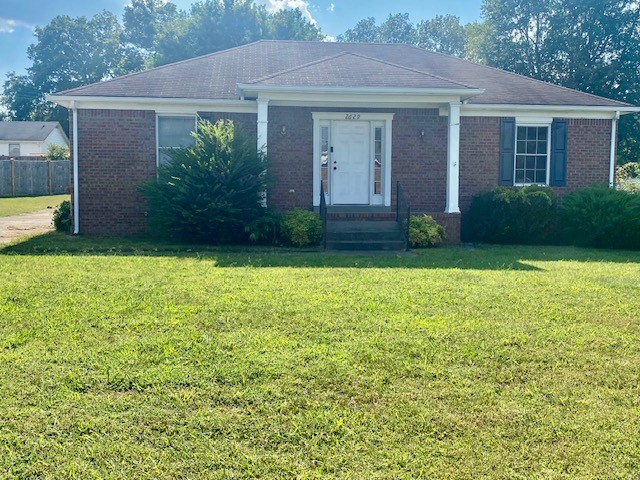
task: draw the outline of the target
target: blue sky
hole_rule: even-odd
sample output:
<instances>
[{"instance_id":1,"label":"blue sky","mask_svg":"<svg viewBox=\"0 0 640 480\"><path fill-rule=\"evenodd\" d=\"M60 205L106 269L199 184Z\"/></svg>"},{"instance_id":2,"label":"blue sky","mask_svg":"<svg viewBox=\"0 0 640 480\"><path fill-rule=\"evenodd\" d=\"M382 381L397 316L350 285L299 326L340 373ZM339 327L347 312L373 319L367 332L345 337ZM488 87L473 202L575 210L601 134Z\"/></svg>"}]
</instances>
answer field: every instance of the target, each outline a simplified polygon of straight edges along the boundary
<instances>
[{"instance_id":1,"label":"blue sky","mask_svg":"<svg viewBox=\"0 0 640 480\"><path fill-rule=\"evenodd\" d=\"M397 0L392 2L382 0L256 0L273 10L289 7L297 7L304 11L307 16L318 24L326 35L336 36L352 26L360 19L371 16L375 17L379 22L387 17L389 13L401 13L408 12L414 22L441 14L453 14L461 17L463 23L479 19L481 0ZM121 16L128 0L63 0L59 1L35 0L0 0L0 85L4 82L6 74L10 69L22 74L29 63L26 53L28 46L34 41L33 28L37 25L46 25L55 15L91 16L102 10L109 10ZM179 8L187 9L194 0L172 0Z\"/></svg>"}]
</instances>

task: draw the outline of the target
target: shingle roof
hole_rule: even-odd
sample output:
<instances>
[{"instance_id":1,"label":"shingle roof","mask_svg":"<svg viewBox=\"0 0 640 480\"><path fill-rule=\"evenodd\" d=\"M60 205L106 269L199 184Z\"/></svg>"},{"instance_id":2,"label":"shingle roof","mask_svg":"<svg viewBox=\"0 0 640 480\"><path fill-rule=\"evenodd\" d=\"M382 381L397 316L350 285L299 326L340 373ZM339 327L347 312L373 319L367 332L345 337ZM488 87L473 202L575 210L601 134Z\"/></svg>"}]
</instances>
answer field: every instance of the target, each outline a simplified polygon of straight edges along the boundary
<instances>
[{"instance_id":1,"label":"shingle roof","mask_svg":"<svg viewBox=\"0 0 640 480\"><path fill-rule=\"evenodd\" d=\"M319 60L281 72L246 82L252 84L279 86L290 86L349 87L429 88L450 89L465 89L471 87L462 84L441 78L434 75L384 61L349 52L342 52L337 55Z\"/></svg>"},{"instance_id":2,"label":"shingle roof","mask_svg":"<svg viewBox=\"0 0 640 480\"><path fill-rule=\"evenodd\" d=\"M44 141L55 128L59 126L59 122L40 122L18 121L7 121L5 122L0 122L0 141Z\"/></svg>"},{"instance_id":3,"label":"shingle roof","mask_svg":"<svg viewBox=\"0 0 640 480\"><path fill-rule=\"evenodd\" d=\"M318 81L327 83L332 81L326 72L314 77L311 72L319 73L322 66L329 66L339 73L336 83L342 82L344 86L363 86L359 82L373 82L366 75L357 73L347 76L343 63L359 55L358 64L370 70L376 60L381 70L395 73L382 86L406 87L401 81L420 82L430 78L459 85L466 85L486 90L483 94L473 97L469 103L488 104L599 106L624 106L628 104L561 87L454 57L402 44L378 44L287 41L260 41L246 45L59 93L68 96L141 97L200 99L239 99L237 85L271 77L273 81L290 82L300 86L317 86ZM413 69L413 73L398 74L403 69ZM377 81L383 82L380 75ZM363 57L369 57L366 63Z\"/></svg>"}]
</instances>

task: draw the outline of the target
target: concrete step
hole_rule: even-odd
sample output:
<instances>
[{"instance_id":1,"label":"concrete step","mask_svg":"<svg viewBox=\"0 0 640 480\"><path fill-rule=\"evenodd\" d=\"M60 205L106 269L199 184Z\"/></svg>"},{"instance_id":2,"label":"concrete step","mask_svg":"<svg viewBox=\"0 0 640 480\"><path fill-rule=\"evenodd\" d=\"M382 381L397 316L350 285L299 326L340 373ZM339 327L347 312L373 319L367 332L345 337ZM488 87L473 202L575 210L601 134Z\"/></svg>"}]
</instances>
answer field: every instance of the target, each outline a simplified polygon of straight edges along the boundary
<instances>
[{"instance_id":1,"label":"concrete step","mask_svg":"<svg viewBox=\"0 0 640 480\"><path fill-rule=\"evenodd\" d=\"M327 212L327 219L331 221L358 221L362 222L379 221L394 221L396 218L396 214L387 212L377 213L361 213L357 212L353 213L347 212Z\"/></svg>"},{"instance_id":2,"label":"concrete step","mask_svg":"<svg viewBox=\"0 0 640 480\"><path fill-rule=\"evenodd\" d=\"M361 231L357 230L353 231L335 231L327 230L327 241L334 241L395 241L403 237L398 229L393 230L369 231Z\"/></svg>"},{"instance_id":3,"label":"concrete step","mask_svg":"<svg viewBox=\"0 0 640 480\"><path fill-rule=\"evenodd\" d=\"M326 248L329 250L339 250L362 251L374 251L378 250L393 251L397 251L404 250L405 246L403 240L389 241L376 240L364 241L331 241L327 240Z\"/></svg>"},{"instance_id":4,"label":"concrete step","mask_svg":"<svg viewBox=\"0 0 640 480\"><path fill-rule=\"evenodd\" d=\"M399 224L395 221L330 221L327 222L327 232L395 232L399 231Z\"/></svg>"}]
</instances>

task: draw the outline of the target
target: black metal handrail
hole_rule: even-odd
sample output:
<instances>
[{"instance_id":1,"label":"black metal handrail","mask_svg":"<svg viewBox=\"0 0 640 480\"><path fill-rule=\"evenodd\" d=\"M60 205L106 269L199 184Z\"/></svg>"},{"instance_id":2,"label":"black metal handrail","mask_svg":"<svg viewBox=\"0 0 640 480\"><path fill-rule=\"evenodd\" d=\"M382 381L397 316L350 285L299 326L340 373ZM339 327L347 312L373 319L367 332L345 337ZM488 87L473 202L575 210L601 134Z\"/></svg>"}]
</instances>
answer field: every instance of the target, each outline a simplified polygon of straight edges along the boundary
<instances>
[{"instance_id":1,"label":"black metal handrail","mask_svg":"<svg viewBox=\"0 0 640 480\"><path fill-rule=\"evenodd\" d=\"M320 186L320 196L319 211L321 218L322 222L323 238L323 248L326 249L327 237L327 208L325 196L324 191L324 185L321 179Z\"/></svg>"},{"instance_id":2,"label":"black metal handrail","mask_svg":"<svg viewBox=\"0 0 640 480\"><path fill-rule=\"evenodd\" d=\"M410 207L399 181L397 183L396 208L396 220L398 223L402 232L406 250L409 250L410 245L409 240L410 212Z\"/></svg>"}]
</instances>

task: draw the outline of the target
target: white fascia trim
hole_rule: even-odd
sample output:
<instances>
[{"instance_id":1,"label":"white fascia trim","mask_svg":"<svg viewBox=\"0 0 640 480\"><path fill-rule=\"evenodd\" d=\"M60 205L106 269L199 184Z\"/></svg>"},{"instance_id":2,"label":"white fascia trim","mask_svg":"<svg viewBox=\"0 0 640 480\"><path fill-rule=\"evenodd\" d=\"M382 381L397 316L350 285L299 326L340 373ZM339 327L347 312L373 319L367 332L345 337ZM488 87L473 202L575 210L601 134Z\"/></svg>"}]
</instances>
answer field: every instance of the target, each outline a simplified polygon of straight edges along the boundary
<instances>
[{"instance_id":1,"label":"white fascia trim","mask_svg":"<svg viewBox=\"0 0 640 480\"><path fill-rule=\"evenodd\" d=\"M545 112L552 117L573 118L610 119L618 112L625 114L640 112L640 107L636 107L590 106L582 106L528 105L489 104L463 104L461 111L461 116L476 116L480 117L484 116L499 117L511 116L520 117L541 117ZM449 113L446 108L441 108L440 113L441 116L445 116Z\"/></svg>"},{"instance_id":2,"label":"white fascia trim","mask_svg":"<svg viewBox=\"0 0 640 480\"><path fill-rule=\"evenodd\" d=\"M255 101L237 100L169 98L137 97L113 97L91 96L69 96L47 95L46 100L69 108L70 103L75 101L76 108L89 109L136 110L153 110L159 113L186 113L194 114L200 111L212 111L224 113L257 113L257 106Z\"/></svg>"},{"instance_id":3,"label":"white fascia trim","mask_svg":"<svg viewBox=\"0 0 640 480\"><path fill-rule=\"evenodd\" d=\"M419 98L421 102L428 102L427 98L433 96L453 96L459 101L468 99L484 93L484 89L462 88L458 89L442 88L414 88L392 87L383 88L379 87L320 87L270 86L247 84L238 84L238 90L243 97L249 95L268 94L272 100L278 99L285 100L309 100L310 95L321 97L327 95L340 99L346 97L351 99L355 96L368 96L375 101L375 97L390 98L397 101L399 96L405 96L410 95Z\"/></svg>"}]
</instances>

